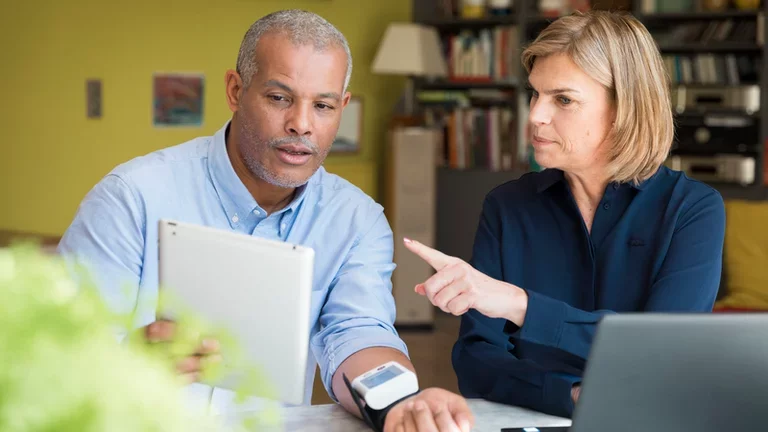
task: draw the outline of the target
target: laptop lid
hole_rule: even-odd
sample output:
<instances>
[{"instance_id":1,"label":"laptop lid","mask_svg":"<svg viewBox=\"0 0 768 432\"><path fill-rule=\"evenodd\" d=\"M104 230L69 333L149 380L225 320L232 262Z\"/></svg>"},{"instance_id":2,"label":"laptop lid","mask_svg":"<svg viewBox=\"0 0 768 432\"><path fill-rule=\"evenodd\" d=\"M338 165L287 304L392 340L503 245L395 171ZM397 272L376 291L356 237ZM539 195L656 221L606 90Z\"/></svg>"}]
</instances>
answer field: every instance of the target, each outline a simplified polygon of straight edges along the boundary
<instances>
[{"instance_id":1,"label":"laptop lid","mask_svg":"<svg viewBox=\"0 0 768 432\"><path fill-rule=\"evenodd\" d=\"M576 432L653 431L676 431L721 432L727 430L754 431L768 429L768 318L768 314L657 314L644 313L606 316L599 325L585 373L582 391L575 411L572 430Z\"/></svg>"}]
</instances>

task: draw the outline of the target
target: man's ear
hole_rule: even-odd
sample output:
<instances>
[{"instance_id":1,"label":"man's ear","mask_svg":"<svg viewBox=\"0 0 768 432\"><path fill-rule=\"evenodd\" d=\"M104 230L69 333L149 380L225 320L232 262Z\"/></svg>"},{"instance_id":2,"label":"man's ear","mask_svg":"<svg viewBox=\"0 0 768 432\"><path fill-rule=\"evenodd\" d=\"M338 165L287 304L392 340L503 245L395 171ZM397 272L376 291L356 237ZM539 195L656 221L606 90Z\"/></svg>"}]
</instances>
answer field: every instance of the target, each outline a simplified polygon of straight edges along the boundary
<instances>
[{"instance_id":1,"label":"man's ear","mask_svg":"<svg viewBox=\"0 0 768 432\"><path fill-rule=\"evenodd\" d=\"M349 102L351 98L351 93L349 92L347 92L343 95L342 100L342 108L345 108Z\"/></svg>"},{"instance_id":2,"label":"man's ear","mask_svg":"<svg viewBox=\"0 0 768 432\"><path fill-rule=\"evenodd\" d=\"M243 82L239 74L234 70L229 69L225 75L225 88L227 104L233 113L239 109L239 103L245 90L243 84Z\"/></svg>"}]
</instances>

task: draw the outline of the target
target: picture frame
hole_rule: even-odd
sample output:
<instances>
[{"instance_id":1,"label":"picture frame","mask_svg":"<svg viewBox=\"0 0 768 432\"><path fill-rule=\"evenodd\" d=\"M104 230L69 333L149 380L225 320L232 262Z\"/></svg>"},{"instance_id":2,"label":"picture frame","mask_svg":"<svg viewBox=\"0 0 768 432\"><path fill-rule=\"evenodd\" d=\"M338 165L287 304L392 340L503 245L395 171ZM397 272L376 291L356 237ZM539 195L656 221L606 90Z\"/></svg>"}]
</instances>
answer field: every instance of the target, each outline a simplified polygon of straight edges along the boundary
<instances>
[{"instance_id":1,"label":"picture frame","mask_svg":"<svg viewBox=\"0 0 768 432\"><path fill-rule=\"evenodd\" d=\"M156 128L179 127L200 127L203 123L203 118L205 79L203 73L175 73L155 72L153 76L153 124Z\"/></svg>"},{"instance_id":2,"label":"picture frame","mask_svg":"<svg viewBox=\"0 0 768 432\"><path fill-rule=\"evenodd\" d=\"M362 143L364 105L362 97L358 96L352 96L349 102L342 112L342 118L335 138L331 148L331 153L336 154L354 154L360 152Z\"/></svg>"}]
</instances>

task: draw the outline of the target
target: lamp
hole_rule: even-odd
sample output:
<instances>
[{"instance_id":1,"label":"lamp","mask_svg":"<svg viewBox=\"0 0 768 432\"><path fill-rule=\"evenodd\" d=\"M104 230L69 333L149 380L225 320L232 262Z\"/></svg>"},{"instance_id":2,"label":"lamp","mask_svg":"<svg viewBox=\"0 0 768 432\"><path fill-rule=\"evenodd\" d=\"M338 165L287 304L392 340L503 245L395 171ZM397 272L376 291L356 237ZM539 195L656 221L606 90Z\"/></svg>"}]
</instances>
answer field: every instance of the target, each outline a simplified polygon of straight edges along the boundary
<instances>
[{"instance_id":1,"label":"lamp","mask_svg":"<svg viewBox=\"0 0 768 432\"><path fill-rule=\"evenodd\" d=\"M372 69L374 73L400 75L408 76L407 82L405 106L407 116L413 114L414 105L413 98L413 77L420 76L433 78L447 76L447 68L438 34L435 28L414 23L392 23L388 27L380 44L373 63Z\"/></svg>"}]
</instances>

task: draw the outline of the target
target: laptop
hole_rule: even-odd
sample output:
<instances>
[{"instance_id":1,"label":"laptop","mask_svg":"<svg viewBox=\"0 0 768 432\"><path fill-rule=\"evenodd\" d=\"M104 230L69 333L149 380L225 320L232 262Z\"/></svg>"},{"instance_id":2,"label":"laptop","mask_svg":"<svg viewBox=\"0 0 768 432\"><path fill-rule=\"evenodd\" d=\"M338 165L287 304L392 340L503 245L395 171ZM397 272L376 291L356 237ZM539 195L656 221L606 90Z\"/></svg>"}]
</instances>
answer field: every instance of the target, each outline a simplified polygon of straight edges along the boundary
<instances>
[{"instance_id":1,"label":"laptop","mask_svg":"<svg viewBox=\"0 0 768 432\"><path fill-rule=\"evenodd\" d=\"M311 292L313 276L314 252L311 248L173 220L159 220L159 278L160 288L194 316L224 330L236 340L238 347L249 364L255 366L262 375L270 380L269 384L275 391L274 399L287 404L302 404L304 397L309 345ZM225 378L215 383L206 383L223 388L236 389L243 372L227 362L227 352L223 350ZM166 306L157 316L172 318L179 311L177 306Z\"/></svg>"},{"instance_id":2,"label":"laptop","mask_svg":"<svg viewBox=\"0 0 768 432\"><path fill-rule=\"evenodd\" d=\"M582 388L570 428L524 428L507 430L590 432L682 432L687 431L708 432L768 430L768 314L642 314L607 315L599 324L585 372Z\"/></svg>"}]
</instances>

